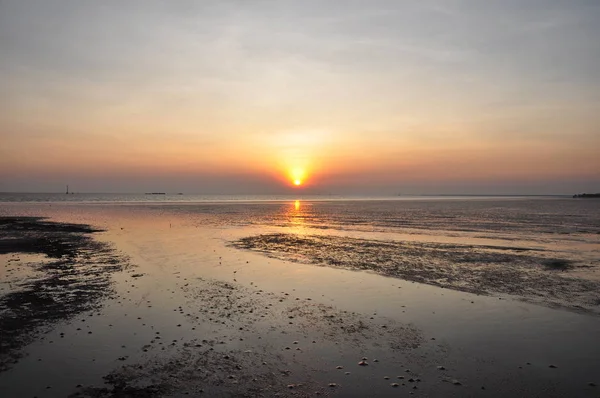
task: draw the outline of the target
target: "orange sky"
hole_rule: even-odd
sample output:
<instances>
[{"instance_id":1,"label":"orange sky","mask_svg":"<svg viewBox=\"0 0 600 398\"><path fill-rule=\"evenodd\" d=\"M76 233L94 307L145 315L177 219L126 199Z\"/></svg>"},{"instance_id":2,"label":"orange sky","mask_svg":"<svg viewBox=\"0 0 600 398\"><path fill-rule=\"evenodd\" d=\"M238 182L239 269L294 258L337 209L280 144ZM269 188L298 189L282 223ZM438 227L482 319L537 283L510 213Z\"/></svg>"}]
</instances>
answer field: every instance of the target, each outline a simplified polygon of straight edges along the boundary
<instances>
[{"instance_id":1,"label":"orange sky","mask_svg":"<svg viewBox=\"0 0 600 398\"><path fill-rule=\"evenodd\" d=\"M34 7L17 1L1 5L2 58L0 62L0 191L60 191L67 182L84 190L112 192L125 189L132 192L169 189L188 192L229 193L289 192L297 175L303 175L300 189L307 192L406 193L460 189L501 193L569 193L573 190L600 190L600 99L599 84L600 45L589 38L598 33L593 10L550 1L546 10L499 4L466 9L434 1L411 5L381 0L335 9L317 2L306 5L284 1L269 9L239 5L192 6L190 10L150 0L144 10L116 2L107 7L91 4Z\"/></svg>"}]
</instances>

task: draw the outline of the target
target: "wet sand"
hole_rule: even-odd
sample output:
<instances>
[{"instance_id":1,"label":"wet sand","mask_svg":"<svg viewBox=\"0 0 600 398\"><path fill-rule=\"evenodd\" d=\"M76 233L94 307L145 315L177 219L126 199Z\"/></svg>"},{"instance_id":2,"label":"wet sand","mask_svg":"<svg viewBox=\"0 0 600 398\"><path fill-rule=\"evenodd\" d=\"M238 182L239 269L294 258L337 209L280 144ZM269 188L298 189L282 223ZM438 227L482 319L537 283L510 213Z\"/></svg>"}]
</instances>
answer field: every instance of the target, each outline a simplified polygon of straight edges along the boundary
<instances>
[{"instance_id":1,"label":"wet sand","mask_svg":"<svg viewBox=\"0 0 600 398\"><path fill-rule=\"evenodd\" d=\"M234 247L256 251L271 257L296 262L375 272L382 275L478 294L515 296L520 299L547 305L600 314L600 281L581 278L573 275L576 271L596 268L587 262L555 257L555 253L533 248L412 242L392 242L331 236L283 234L249 236L233 242Z\"/></svg>"},{"instance_id":2,"label":"wet sand","mask_svg":"<svg viewBox=\"0 0 600 398\"><path fill-rule=\"evenodd\" d=\"M39 324L18 329L22 345L14 345L5 369L0 374L0 390L7 396L79 396L100 397L123 396L398 396L598 396L600 320L591 304L582 312L522 302L545 290L517 284L516 291L505 291L466 277L464 270L435 284L428 278L413 279L400 268L391 273L362 265L373 253L388 258L385 269L396 263L394 253L409 244L407 269L422 257L439 272L445 250L469 262L471 254L479 260L493 251L522 273L534 258L533 272L553 278L564 278L581 263L573 257L567 270L548 269L543 261L557 256L525 251L448 247L430 244L374 242L371 235L358 238L320 230L318 235L276 225L234 225L229 221L219 223L213 212L190 217L190 209L144 206L18 206L9 208L11 214L50 216L53 222L79 224L76 231L64 231L66 226L33 219L34 227L29 236L48 233L40 230L51 224L55 234L83 243L70 245L71 254L49 259L42 249L26 251L5 241L22 232L3 228L3 282L10 272L11 285L2 284L2 299L32 286L34 292L47 290L32 283L56 277L56 266L44 268L59 259L75 270L67 273L69 282L60 290L75 292L93 290L96 295L79 297L75 307L52 288L47 292L65 310ZM17 316L25 320L33 313L14 305ZM542 294L543 301L558 303L563 297ZM451 285L464 278L466 289ZM272 241L261 237L277 237L278 247L272 247ZM583 298L594 293L582 290ZM21 267L34 272L16 270Z\"/></svg>"}]
</instances>

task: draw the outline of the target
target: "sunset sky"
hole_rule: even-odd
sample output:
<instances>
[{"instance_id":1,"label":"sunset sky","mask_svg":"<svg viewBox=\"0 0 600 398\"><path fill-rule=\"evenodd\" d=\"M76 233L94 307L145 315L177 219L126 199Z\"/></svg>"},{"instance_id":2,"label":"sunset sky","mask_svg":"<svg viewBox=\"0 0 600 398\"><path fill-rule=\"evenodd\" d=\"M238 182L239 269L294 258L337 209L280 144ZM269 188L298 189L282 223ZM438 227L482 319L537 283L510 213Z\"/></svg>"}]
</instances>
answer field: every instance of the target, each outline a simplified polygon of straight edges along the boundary
<instances>
[{"instance_id":1,"label":"sunset sky","mask_svg":"<svg viewBox=\"0 0 600 398\"><path fill-rule=\"evenodd\" d=\"M600 0L454 0L384 1L334 0L96 1L0 0L0 191L61 192L67 183L80 192L284 193L289 192L358 194L437 193L568 193L600 191Z\"/></svg>"}]
</instances>

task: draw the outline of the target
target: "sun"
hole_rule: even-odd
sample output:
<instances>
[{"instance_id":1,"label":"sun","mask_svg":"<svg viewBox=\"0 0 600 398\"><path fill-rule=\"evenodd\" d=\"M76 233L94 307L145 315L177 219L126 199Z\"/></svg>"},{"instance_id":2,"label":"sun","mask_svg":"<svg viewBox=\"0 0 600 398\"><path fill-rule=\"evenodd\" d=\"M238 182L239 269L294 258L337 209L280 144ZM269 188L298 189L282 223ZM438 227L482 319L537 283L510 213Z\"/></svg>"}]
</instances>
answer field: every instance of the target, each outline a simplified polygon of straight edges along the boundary
<instances>
[{"instance_id":1,"label":"sun","mask_svg":"<svg viewBox=\"0 0 600 398\"><path fill-rule=\"evenodd\" d=\"M289 170L288 173L290 180L289 180L293 186L298 187L302 186L305 182L307 174L306 169L302 167L297 167Z\"/></svg>"}]
</instances>

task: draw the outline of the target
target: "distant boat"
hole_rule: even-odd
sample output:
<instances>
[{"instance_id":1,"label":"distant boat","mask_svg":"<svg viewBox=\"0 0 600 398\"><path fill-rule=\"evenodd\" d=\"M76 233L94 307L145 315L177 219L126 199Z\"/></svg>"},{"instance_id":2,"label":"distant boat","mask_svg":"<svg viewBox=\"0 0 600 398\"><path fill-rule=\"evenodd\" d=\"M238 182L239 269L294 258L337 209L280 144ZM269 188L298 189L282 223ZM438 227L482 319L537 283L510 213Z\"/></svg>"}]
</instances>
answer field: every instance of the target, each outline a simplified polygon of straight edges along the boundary
<instances>
[{"instance_id":1,"label":"distant boat","mask_svg":"<svg viewBox=\"0 0 600 398\"><path fill-rule=\"evenodd\" d=\"M166 193L162 192L153 192L149 193L145 193L145 195L166 195Z\"/></svg>"},{"instance_id":2,"label":"distant boat","mask_svg":"<svg viewBox=\"0 0 600 398\"><path fill-rule=\"evenodd\" d=\"M600 193L591 194L583 193L584 194L579 194L573 195L573 198L600 198Z\"/></svg>"},{"instance_id":3,"label":"distant boat","mask_svg":"<svg viewBox=\"0 0 600 398\"><path fill-rule=\"evenodd\" d=\"M176 195L183 195L183 193L179 193Z\"/></svg>"}]
</instances>

